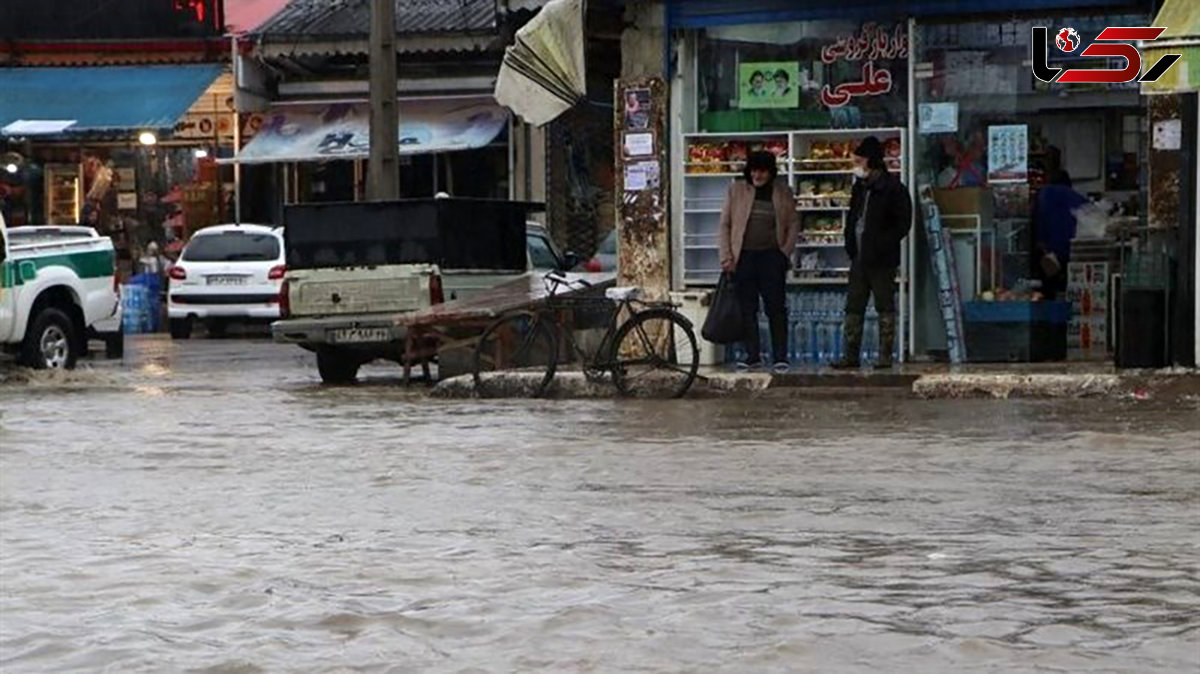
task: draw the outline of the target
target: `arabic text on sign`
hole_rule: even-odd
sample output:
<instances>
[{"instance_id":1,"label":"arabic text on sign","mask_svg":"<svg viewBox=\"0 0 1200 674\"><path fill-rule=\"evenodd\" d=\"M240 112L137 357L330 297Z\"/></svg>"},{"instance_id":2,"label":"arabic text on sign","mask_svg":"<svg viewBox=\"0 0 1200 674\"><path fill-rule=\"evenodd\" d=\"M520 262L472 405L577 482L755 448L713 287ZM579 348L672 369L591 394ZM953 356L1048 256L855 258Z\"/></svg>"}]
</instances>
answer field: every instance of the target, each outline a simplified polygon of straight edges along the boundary
<instances>
[{"instance_id":1,"label":"arabic text on sign","mask_svg":"<svg viewBox=\"0 0 1200 674\"><path fill-rule=\"evenodd\" d=\"M883 68L876 68L874 61L867 61L862 66L862 81L844 83L833 88L826 84L822 89L821 94L822 103L828 107L835 108L847 105L853 97L862 96L876 96L888 93L892 90L893 78L890 70Z\"/></svg>"},{"instance_id":2,"label":"arabic text on sign","mask_svg":"<svg viewBox=\"0 0 1200 674\"><path fill-rule=\"evenodd\" d=\"M844 36L822 49L821 59L824 64L829 65L841 59L848 61L862 61L888 60L908 57L910 43L904 24L898 24L891 30L873 23L865 23L859 34Z\"/></svg>"}]
</instances>

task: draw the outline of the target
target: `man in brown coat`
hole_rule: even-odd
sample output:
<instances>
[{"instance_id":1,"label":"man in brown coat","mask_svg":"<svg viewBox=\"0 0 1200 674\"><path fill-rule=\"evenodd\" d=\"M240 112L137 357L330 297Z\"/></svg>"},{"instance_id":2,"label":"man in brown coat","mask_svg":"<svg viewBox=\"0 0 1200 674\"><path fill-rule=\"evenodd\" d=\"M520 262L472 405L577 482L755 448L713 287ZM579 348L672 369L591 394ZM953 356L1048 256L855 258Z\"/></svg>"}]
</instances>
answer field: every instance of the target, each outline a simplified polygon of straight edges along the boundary
<instances>
[{"instance_id":1,"label":"man in brown coat","mask_svg":"<svg viewBox=\"0 0 1200 674\"><path fill-rule=\"evenodd\" d=\"M744 343L748 359L738 364L741 370L760 366L762 357L758 326L758 306L761 297L770 327L774 368L781 372L789 368L787 350L788 320L786 306L786 276L791 267L798 232L795 199L785 180L778 179L777 159L768 152L755 152L749 156L743 178L730 185L720 217L719 232L720 261L723 271L732 272L742 310Z\"/></svg>"}]
</instances>

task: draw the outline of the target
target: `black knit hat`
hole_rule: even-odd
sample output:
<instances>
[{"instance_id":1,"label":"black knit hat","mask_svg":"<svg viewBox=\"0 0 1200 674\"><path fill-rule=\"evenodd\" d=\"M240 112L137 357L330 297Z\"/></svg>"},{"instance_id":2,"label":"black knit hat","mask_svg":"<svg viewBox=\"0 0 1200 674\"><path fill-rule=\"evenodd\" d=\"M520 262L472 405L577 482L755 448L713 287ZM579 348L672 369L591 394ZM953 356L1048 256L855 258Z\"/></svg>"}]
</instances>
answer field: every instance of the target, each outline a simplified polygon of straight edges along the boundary
<instances>
[{"instance_id":1,"label":"black knit hat","mask_svg":"<svg viewBox=\"0 0 1200 674\"><path fill-rule=\"evenodd\" d=\"M869 168L884 168L884 160L883 146L875 136L869 136L865 138L854 152L855 155L867 159Z\"/></svg>"},{"instance_id":2,"label":"black knit hat","mask_svg":"<svg viewBox=\"0 0 1200 674\"><path fill-rule=\"evenodd\" d=\"M751 171L756 170L765 170L770 172L771 180L774 180L778 174L778 169L777 160L774 154L764 151L757 151L749 154L747 158L747 162L743 174L747 181L751 181Z\"/></svg>"}]
</instances>

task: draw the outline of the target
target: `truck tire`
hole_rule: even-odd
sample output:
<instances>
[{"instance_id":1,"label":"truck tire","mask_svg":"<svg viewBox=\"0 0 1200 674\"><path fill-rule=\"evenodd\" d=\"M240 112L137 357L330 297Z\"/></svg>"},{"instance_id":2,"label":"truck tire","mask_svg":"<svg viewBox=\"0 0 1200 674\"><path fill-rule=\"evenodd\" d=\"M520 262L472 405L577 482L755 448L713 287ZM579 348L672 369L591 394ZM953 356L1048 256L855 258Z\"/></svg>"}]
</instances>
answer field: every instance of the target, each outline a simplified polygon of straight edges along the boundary
<instances>
[{"instance_id":1,"label":"truck tire","mask_svg":"<svg viewBox=\"0 0 1200 674\"><path fill-rule=\"evenodd\" d=\"M169 331L172 339L183 340L189 339L192 333L193 323L189 317L182 319L170 319L169 324Z\"/></svg>"},{"instance_id":2,"label":"truck tire","mask_svg":"<svg viewBox=\"0 0 1200 674\"><path fill-rule=\"evenodd\" d=\"M330 385L343 385L356 383L357 375L361 362L351 354L341 350L326 347L317 350L317 357L318 371L323 383Z\"/></svg>"},{"instance_id":3,"label":"truck tire","mask_svg":"<svg viewBox=\"0 0 1200 674\"><path fill-rule=\"evenodd\" d=\"M35 316L26 334L22 347L22 363L35 369L73 369L80 354L80 340L74 323L68 314L56 307L45 307Z\"/></svg>"}]
</instances>

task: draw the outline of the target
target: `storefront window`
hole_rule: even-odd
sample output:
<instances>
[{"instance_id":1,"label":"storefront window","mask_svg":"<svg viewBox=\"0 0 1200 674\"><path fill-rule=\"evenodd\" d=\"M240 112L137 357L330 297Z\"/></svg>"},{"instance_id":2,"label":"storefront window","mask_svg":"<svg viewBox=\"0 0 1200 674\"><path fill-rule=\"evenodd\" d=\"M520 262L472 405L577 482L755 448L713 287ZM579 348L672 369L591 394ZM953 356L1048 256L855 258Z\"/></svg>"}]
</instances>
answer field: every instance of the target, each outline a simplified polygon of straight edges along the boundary
<instances>
[{"instance_id":1,"label":"storefront window","mask_svg":"<svg viewBox=\"0 0 1200 674\"><path fill-rule=\"evenodd\" d=\"M904 126L907 122L909 36L905 20L877 22L820 21L711 28L699 33L697 71L699 131L727 132L817 128L878 128Z\"/></svg>"},{"instance_id":2,"label":"storefront window","mask_svg":"<svg viewBox=\"0 0 1200 674\"><path fill-rule=\"evenodd\" d=\"M1071 214L1090 201L1114 218L1142 218L1145 154L1142 110L1136 83L1113 85L1047 85L1036 79L1030 66L1031 27L1047 26L1050 42L1048 49L1050 67L1108 68L1117 65L1077 56L1105 26L1148 26L1148 15L1083 17L1051 16L1014 21L973 21L918 24L914 44L917 127L913 133L918 190L929 188L942 213L944 226L951 230L962 300L1029 302L1068 300L1075 284L1068 269L1076 227L1091 226ZM945 332L923 232L918 230L914 276L916 307L915 345L918 356L946 348ZM1055 34L1070 26L1081 40L1070 53L1054 46ZM1054 254L1059 268L1043 262L1049 252Z\"/></svg>"}]
</instances>

